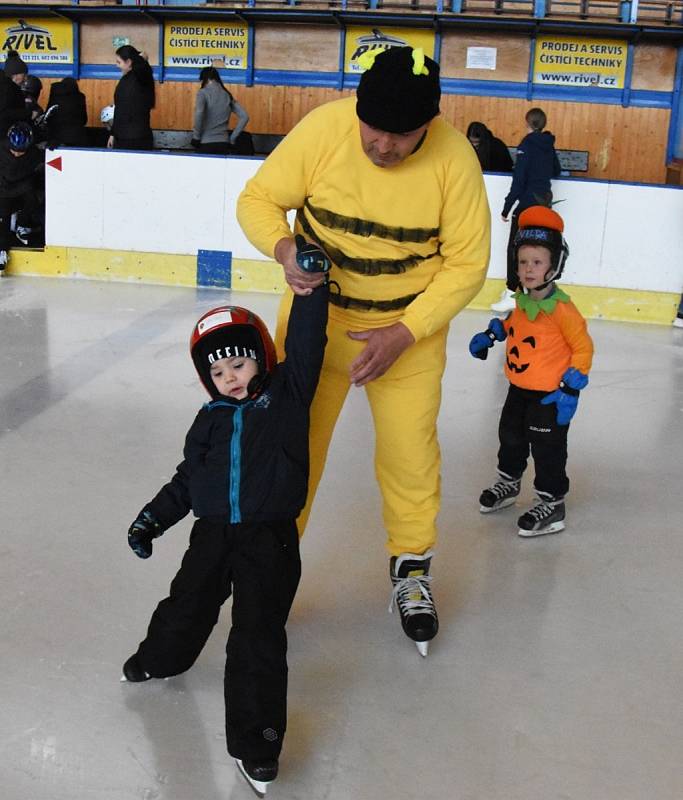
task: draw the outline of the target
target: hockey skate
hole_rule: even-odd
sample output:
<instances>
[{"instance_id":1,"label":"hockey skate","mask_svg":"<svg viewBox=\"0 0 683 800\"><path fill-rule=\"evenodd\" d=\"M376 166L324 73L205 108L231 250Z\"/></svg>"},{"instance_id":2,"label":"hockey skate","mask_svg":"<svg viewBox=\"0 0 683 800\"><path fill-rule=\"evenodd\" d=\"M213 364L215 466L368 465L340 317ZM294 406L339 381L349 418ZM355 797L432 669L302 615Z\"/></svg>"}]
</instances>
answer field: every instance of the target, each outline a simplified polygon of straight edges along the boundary
<instances>
[{"instance_id":1,"label":"hockey skate","mask_svg":"<svg viewBox=\"0 0 683 800\"><path fill-rule=\"evenodd\" d=\"M503 472L499 472L499 479L493 485L482 492L479 498L481 513L488 513L496 511L513 504L520 492L521 484L521 479L515 479L511 476Z\"/></svg>"},{"instance_id":2,"label":"hockey skate","mask_svg":"<svg viewBox=\"0 0 683 800\"><path fill-rule=\"evenodd\" d=\"M3 275L8 262L8 254L6 250L0 250L0 276Z\"/></svg>"},{"instance_id":3,"label":"hockey skate","mask_svg":"<svg viewBox=\"0 0 683 800\"><path fill-rule=\"evenodd\" d=\"M277 759L264 760L260 761L243 761L239 759L235 759L236 764L240 772L258 797L265 797L268 786L276 779L278 772L278 763Z\"/></svg>"},{"instance_id":4,"label":"hockey skate","mask_svg":"<svg viewBox=\"0 0 683 800\"><path fill-rule=\"evenodd\" d=\"M537 491L538 502L528 511L519 518L518 523L519 528L518 535L524 537L532 537L561 532L565 527L565 506L563 497L555 497L547 492Z\"/></svg>"},{"instance_id":5,"label":"hockey skate","mask_svg":"<svg viewBox=\"0 0 683 800\"><path fill-rule=\"evenodd\" d=\"M430 587L432 578L429 573L433 551L429 550L423 555L406 553L390 558L390 576L393 587L389 611L393 612L394 607L398 607L404 633L415 643L420 654L425 658L428 653L429 643L438 633L438 619Z\"/></svg>"},{"instance_id":6,"label":"hockey skate","mask_svg":"<svg viewBox=\"0 0 683 800\"><path fill-rule=\"evenodd\" d=\"M499 300L490 306L491 310L497 313L506 313L512 311L516 306L515 293L506 288L503 291Z\"/></svg>"},{"instance_id":7,"label":"hockey skate","mask_svg":"<svg viewBox=\"0 0 683 800\"><path fill-rule=\"evenodd\" d=\"M145 671L140 663L136 652L125 663L123 666L123 674L121 678L121 682L142 682L150 679L151 675Z\"/></svg>"}]
</instances>

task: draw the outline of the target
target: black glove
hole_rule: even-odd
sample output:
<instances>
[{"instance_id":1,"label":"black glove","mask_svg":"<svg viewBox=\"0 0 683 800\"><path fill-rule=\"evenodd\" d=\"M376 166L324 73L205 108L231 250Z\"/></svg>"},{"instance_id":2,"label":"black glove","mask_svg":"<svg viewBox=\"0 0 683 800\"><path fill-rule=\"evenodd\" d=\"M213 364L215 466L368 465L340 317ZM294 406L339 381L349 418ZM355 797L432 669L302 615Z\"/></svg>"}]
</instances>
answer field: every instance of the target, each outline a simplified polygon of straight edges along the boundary
<instances>
[{"instance_id":1,"label":"black glove","mask_svg":"<svg viewBox=\"0 0 683 800\"><path fill-rule=\"evenodd\" d=\"M162 535L165 531L150 512L145 510L141 512L129 529L128 534L128 544L137 556L144 559L149 558L152 554L152 540Z\"/></svg>"},{"instance_id":2,"label":"black glove","mask_svg":"<svg viewBox=\"0 0 683 800\"><path fill-rule=\"evenodd\" d=\"M192 147L196 149L200 147L201 142L199 139L195 139L193 138L190 143Z\"/></svg>"},{"instance_id":3,"label":"black glove","mask_svg":"<svg viewBox=\"0 0 683 800\"><path fill-rule=\"evenodd\" d=\"M330 271L331 264L327 256L316 244L306 241L304 237L300 235L296 235L295 240L297 251L296 257L297 265L303 270L310 273L326 273Z\"/></svg>"}]
</instances>

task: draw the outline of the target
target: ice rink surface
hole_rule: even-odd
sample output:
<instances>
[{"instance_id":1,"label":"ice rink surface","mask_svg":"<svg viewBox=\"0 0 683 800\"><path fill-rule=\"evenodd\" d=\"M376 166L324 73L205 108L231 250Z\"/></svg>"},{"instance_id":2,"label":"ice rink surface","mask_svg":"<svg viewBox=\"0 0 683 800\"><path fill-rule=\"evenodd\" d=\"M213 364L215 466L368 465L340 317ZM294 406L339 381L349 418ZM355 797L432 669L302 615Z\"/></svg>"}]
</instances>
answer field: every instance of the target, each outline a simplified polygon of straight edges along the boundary
<instances>
[{"instance_id":1,"label":"ice rink surface","mask_svg":"<svg viewBox=\"0 0 683 800\"><path fill-rule=\"evenodd\" d=\"M517 506L493 515L479 515L477 497L494 476L498 416L506 392L501 346L483 363L467 355L469 337L487 325L489 313L465 311L452 324L440 422L443 500L433 586L442 627L425 660L402 634L398 618L387 613L390 591L378 492L373 476L370 416L362 389L352 391L337 428L328 466L302 547L304 575L289 623L290 656L289 726L278 779L267 795L272 800L679 800L683 795L683 627L683 331L667 327L592 321L597 358L569 436L571 491L567 501L567 531L558 535L523 541L516 534L516 518L533 497L528 474ZM246 800L253 796L225 752L222 681L229 606L193 669L177 678L134 685L119 682L121 666L143 637L150 614L166 592L187 544L189 517L156 542L151 560L137 560L125 543L128 526L180 462L184 435L205 397L188 355L189 333L201 313L226 301L250 306L273 325L278 301L276 296L10 276L0 281L0 583L2 662L0 673L0 797L7 800Z\"/></svg>"}]
</instances>

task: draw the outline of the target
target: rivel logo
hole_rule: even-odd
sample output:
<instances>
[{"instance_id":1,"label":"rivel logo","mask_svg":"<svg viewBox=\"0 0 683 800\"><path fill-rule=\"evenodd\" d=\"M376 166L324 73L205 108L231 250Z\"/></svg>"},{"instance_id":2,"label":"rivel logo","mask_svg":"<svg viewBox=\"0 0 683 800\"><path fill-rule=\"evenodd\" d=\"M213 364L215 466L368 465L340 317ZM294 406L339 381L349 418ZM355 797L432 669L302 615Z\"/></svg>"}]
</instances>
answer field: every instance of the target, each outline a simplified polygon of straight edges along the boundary
<instances>
[{"instance_id":1,"label":"rivel logo","mask_svg":"<svg viewBox=\"0 0 683 800\"><path fill-rule=\"evenodd\" d=\"M380 49L385 50L394 47L401 47L407 45L407 41L399 37L382 33L380 29L374 28L370 35L359 36L357 39L357 47L351 57L351 61L355 61L364 53L370 50L375 50Z\"/></svg>"},{"instance_id":2,"label":"rivel logo","mask_svg":"<svg viewBox=\"0 0 683 800\"><path fill-rule=\"evenodd\" d=\"M2 46L2 51L14 50L26 52L41 51L56 51L59 49L53 44L51 32L47 29L34 24L29 24L24 19L19 19L16 25L6 28L6 38Z\"/></svg>"}]
</instances>

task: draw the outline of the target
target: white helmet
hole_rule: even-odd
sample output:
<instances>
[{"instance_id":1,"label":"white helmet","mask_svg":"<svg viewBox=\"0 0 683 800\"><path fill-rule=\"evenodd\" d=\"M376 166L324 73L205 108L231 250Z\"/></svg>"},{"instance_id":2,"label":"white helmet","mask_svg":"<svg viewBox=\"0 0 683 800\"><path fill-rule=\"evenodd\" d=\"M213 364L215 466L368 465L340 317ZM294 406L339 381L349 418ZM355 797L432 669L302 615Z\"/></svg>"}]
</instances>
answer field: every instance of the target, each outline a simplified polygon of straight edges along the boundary
<instances>
[{"instance_id":1,"label":"white helmet","mask_svg":"<svg viewBox=\"0 0 683 800\"><path fill-rule=\"evenodd\" d=\"M101 123L105 125L113 122L115 109L115 105L108 105L103 107L100 113L100 119Z\"/></svg>"}]
</instances>

